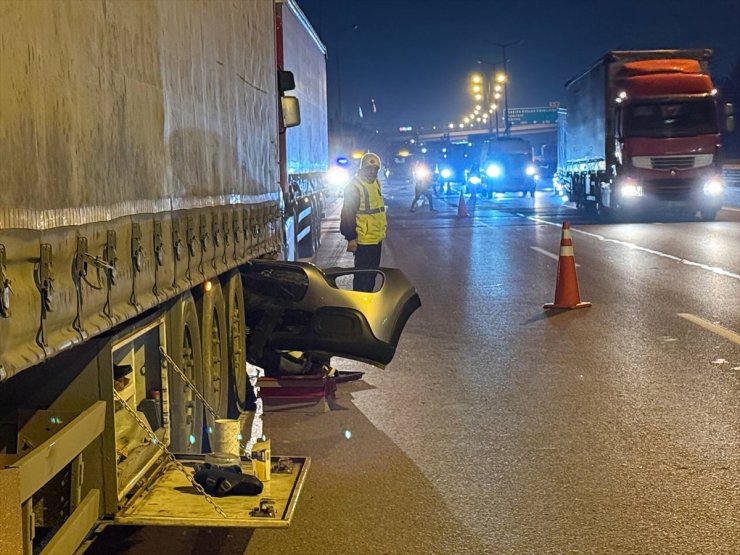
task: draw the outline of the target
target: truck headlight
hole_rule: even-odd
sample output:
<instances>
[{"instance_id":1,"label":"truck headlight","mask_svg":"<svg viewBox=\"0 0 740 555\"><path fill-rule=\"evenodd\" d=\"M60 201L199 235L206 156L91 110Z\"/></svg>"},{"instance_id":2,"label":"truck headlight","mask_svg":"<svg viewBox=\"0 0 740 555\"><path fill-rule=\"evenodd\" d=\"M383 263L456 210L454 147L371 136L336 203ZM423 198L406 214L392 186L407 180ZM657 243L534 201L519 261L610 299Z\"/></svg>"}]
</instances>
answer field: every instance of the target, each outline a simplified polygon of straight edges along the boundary
<instances>
[{"instance_id":1,"label":"truck headlight","mask_svg":"<svg viewBox=\"0 0 740 555\"><path fill-rule=\"evenodd\" d=\"M481 182L481 180L479 176L471 176L469 179L469 183L473 185L479 185Z\"/></svg>"},{"instance_id":2,"label":"truck headlight","mask_svg":"<svg viewBox=\"0 0 740 555\"><path fill-rule=\"evenodd\" d=\"M712 178L704 184L703 189L704 194L708 196L717 197L722 195L724 191L724 183L718 178Z\"/></svg>"},{"instance_id":3,"label":"truck headlight","mask_svg":"<svg viewBox=\"0 0 740 555\"><path fill-rule=\"evenodd\" d=\"M441 170L440 174L443 179L449 179L451 176L452 178L452 172L449 168L445 168Z\"/></svg>"},{"instance_id":4,"label":"truck headlight","mask_svg":"<svg viewBox=\"0 0 740 555\"><path fill-rule=\"evenodd\" d=\"M620 189L621 195L626 198L633 198L642 197L644 193L643 187L634 182L628 182L621 185Z\"/></svg>"},{"instance_id":5,"label":"truck headlight","mask_svg":"<svg viewBox=\"0 0 740 555\"><path fill-rule=\"evenodd\" d=\"M527 176L534 176L536 173L536 169L533 165L529 165L528 167L527 165L525 172Z\"/></svg>"},{"instance_id":6,"label":"truck headlight","mask_svg":"<svg viewBox=\"0 0 740 555\"><path fill-rule=\"evenodd\" d=\"M491 164L489 165L488 165L485 171L487 176L491 178L497 178L501 176L502 172L502 170L500 166L496 164Z\"/></svg>"}]
</instances>

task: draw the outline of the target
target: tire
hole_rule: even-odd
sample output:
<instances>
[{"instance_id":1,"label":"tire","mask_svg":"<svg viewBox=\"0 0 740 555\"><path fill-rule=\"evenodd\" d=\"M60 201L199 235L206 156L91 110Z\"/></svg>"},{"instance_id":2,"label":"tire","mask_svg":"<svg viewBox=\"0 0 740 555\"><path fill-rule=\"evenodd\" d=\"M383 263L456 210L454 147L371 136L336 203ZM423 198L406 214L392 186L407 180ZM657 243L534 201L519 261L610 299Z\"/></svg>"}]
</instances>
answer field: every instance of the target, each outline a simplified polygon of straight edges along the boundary
<instances>
[{"instance_id":1,"label":"tire","mask_svg":"<svg viewBox=\"0 0 740 555\"><path fill-rule=\"evenodd\" d=\"M710 208L706 209L700 209L699 214L701 220L706 222L715 220L717 212L718 212L718 208Z\"/></svg>"},{"instance_id":2,"label":"tire","mask_svg":"<svg viewBox=\"0 0 740 555\"><path fill-rule=\"evenodd\" d=\"M226 318L226 305L222 289L219 283L215 282L209 291L205 292L197 302L198 312L200 316L203 365L203 387L200 391L213 409L219 418L226 418L228 414L229 384L229 334ZM215 425L215 417L203 406L207 428L210 436Z\"/></svg>"},{"instance_id":3,"label":"tire","mask_svg":"<svg viewBox=\"0 0 740 555\"><path fill-rule=\"evenodd\" d=\"M189 292L175 304L168 314L168 354L191 381L199 391L203 390L203 363L201 347L200 327L195 304ZM169 406L171 431L170 450L176 453L200 453L203 436L203 412L200 400L186 385L178 373L170 367L168 373Z\"/></svg>"},{"instance_id":4,"label":"tire","mask_svg":"<svg viewBox=\"0 0 740 555\"><path fill-rule=\"evenodd\" d=\"M612 223L616 221L616 216L614 210L610 208L603 207L600 203L596 205L596 213L598 217L602 222L607 223ZM584 209L586 208L584 205Z\"/></svg>"},{"instance_id":5,"label":"tire","mask_svg":"<svg viewBox=\"0 0 740 555\"><path fill-rule=\"evenodd\" d=\"M230 398L228 410L229 418L235 418L239 413L247 410L247 400L248 378L246 371L246 317L244 296L241 275L237 273L229 278L224 288L226 304L226 311L228 335L228 345L229 369L228 376L230 387Z\"/></svg>"},{"instance_id":6,"label":"tire","mask_svg":"<svg viewBox=\"0 0 740 555\"><path fill-rule=\"evenodd\" d=\"M521 191L521 193L520 193L522 198L526 197L527 193L527 191Z\"/></svg>"}]
</instances>

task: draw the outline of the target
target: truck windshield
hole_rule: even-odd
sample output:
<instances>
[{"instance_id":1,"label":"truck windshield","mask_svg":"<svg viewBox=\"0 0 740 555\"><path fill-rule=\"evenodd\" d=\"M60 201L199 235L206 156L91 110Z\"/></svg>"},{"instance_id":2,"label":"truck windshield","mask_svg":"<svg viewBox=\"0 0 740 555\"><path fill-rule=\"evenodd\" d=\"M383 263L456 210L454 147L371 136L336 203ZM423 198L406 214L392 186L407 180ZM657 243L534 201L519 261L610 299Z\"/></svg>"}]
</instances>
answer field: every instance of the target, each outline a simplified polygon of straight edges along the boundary
<instances>
[{"instance_id":1,"label":"truck windshield","mask_svg":"<svg viewBox=\"0 0 740 555\"><path fill-rule=\"evenodd\" d=\"M696 100L688 100L634 104L626 108L624 118L624 137L667 138L719 133L714 102L710 99L703 98Z\"/></svg>"}]
</instances>

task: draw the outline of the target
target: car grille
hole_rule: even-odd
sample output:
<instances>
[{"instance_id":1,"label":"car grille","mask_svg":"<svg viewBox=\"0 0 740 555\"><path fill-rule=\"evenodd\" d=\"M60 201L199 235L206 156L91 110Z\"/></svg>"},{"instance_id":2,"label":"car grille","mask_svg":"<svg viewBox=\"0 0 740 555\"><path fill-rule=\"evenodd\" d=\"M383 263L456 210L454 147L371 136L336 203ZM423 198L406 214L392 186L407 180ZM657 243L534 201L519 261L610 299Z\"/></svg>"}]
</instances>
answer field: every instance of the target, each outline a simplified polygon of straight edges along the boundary
<instances>
[{"instance_id":1,"label":"car grille","mask_svg":"<svg viewBox=\"0 0 740 555\"><path fill-rule=\"evenodd\" d=\"M637 156L632 158L633 166L640 168L651 169L666 171L680 171L704 167L711 165L713 160L713 154L700 154L698 155L657 156Z\"/></svg>"}]
</instances>

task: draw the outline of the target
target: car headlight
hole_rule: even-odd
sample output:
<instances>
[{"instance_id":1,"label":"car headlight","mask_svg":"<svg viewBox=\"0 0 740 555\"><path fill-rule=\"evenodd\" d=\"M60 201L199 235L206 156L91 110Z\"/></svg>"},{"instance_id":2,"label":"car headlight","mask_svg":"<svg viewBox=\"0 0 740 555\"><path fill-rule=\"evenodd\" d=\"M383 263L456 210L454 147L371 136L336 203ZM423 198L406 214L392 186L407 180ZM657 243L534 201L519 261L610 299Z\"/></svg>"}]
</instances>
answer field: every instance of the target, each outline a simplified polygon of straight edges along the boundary
<instances>
[{"instance_id":1,"label":"car headlight","mask_svg":"<svg viewBox=\"0 0 740 555\"><path fill-rule=\"evenodd\" d=\"M704 184L703 190L704 194L708 196L717 197L722 195L724 191L724 183L718 178L712 178Z\"/></svg>"},{"instance_id":2,"label":"car headlight","mask_svg":"<svg viewBox=\"0 0 740 555\"><path fill-rule=\"evenodd\" d=\"M620 191L622 196L627 198L631 198L642 197L644 193L643 186L639 185L634 182L626 182L621 185Z\"/></svg>"},{"instance_id":3,"label":"car headlight","mask_svg":"<svg viewBox=\"0 0 740 555\"><path fill-rule=\"evenodd\" d=\"M443 168L440 173L441 177L445 179L449 179L452 175L452 171L449 169L447 168Z\"/></svg>"},{"instance_id":4,"label":"car headlight","mask_svg":"<svg viewBox=\"0 0 740 555\"><path fill-rule=\"evenodd\" d=\"M481 180L479 176L474 176L476 175L469 177L469 183L473 185L477 185L481 183Z\"/></svg>"},{"instance_id":5,"label":"car headlight","mask_svg":"<svg viewBox=\"0 0 740 555\"><path fill-rule=\"evenodd\" d=\"M497 178L501 176L502 172L502 171L501 167L496 164L492 164L488 165L485 171L486 171L486 175L491 178Z\"/></svg>"},{"instance_id":6,"label":"car headlight","mask_svg":"<svg viewBox=\"0 0 740 555\"><path fill-rule=\"evenodd\" d=\"M529 165L528 167L527 165L525 172L527 176L534 176L536 173L536 169L533 165Z\"/></svg>"},{"instance_id":7,"label":"car headlight","mask_svg":"<svg viewBox=\"0 0 740 555\"><path fill-rule=\"evenodd\" d=\"M430 176L430 172L429 168L423 165L418 165L414 170L414 174L417 179L421 179L426 178Z\"/></svg>"},{"instance_id":8,"label":"car headlight","mask_svg":"<svg viewBox=\"0 0 740 555\"><path fill-rule=\"evenodd\" d=\"M327 180L330 186L335 187L342 187L348 183L350 179L350 175L347 169L336 166L332 166L329 170L327 174Z\"/></svg>"}]
</instances>

